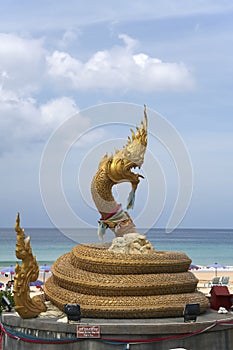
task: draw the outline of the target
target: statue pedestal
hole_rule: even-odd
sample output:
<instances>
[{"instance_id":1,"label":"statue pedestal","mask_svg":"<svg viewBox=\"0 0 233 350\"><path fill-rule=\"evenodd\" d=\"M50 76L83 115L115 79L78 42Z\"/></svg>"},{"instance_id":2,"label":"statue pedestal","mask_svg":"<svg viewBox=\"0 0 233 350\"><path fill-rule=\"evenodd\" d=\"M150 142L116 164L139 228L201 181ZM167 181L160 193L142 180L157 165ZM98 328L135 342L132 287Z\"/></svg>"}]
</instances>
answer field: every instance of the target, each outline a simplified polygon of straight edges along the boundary
<instances>
[{"instance_id":1,"label":"statue pedestal","mask_svg":"<svg viewBox=\"0 0 233 350\"><path fill-rule=\"evenodd\" d=\"M81 319L81 324L96 325L100 325L101 339L77 339L77 324L58 323L55 319L22 319L12 313L3 313L1 321L3 327L9 331L8 335L4 334L2 350L56 350L60 349L73 350L110 350L108 349L119 350L126 349L129 343L129 349L136 350L167 350L181 347L185 349L220 350L218 349L231 350L233 341L233 314L224 315L212 310L208 310L205 314L199 316L196 323L184 323L183 317L178 318L138 319L85 319ZM29 342L14 338L10 335L24 337L27 341L29 337L34 338L37 342ZM207 328L210 328L206 331L197 335L191 336L191 333L198 332ZM71 341L71 343L62 344L62 340ZM215 323L215 327L211 328Z\"/></svg>"}]
</instances>

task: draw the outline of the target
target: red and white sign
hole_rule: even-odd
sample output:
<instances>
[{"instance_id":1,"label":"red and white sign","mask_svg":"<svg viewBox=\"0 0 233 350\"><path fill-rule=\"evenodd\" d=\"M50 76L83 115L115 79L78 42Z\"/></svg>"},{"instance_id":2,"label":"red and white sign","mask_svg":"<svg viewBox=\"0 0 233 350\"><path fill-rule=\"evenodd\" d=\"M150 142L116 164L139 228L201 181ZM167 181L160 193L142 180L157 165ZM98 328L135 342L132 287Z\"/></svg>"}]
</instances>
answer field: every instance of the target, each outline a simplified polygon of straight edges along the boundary
<instances>
[{"instance_id":1,"label":"red and white sign","mask_svg":"<svg viewBox=\"0 0 233 350\"><path fill-rule=\"evenodd\" d=\"M98 325L77 325L77 338L100 338L100 326Z\"/></svg>"}]
</instances>

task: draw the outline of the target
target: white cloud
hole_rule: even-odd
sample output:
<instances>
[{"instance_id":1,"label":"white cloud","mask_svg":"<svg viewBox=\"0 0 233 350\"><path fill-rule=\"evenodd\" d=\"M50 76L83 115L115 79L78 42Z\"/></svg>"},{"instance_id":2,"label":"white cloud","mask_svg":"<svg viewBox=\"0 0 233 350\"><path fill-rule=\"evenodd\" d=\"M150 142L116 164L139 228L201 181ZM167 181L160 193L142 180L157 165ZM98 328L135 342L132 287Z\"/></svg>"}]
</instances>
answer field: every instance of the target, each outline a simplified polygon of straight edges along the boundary
<instances>
[{"instance_id":1,"label":"white cloud","mask_svg":"<svg viewBox=\"0 0 233 350\"><path fill-rule=\"evenodd\" d=\"M25 98L19 97L11 91L4 91L3 88L0 92L0 133L1 141L0 154L11 151L15 149L19 149L30 144L42 141L46 141L52 132L65 120L72 115L78 112L78 108L74 100L68 97L63 97L48 101L47 103L38 106L33 98ZM85 123L81 117L80 119L80 123Z\"/></svg>"},{"instance_id":2,"label":"white cloud","mask_svg":"<svg viewBox=\"0 0 233 350\"><path fill-rule=\"evenodd\" d=\"M121 38L125 44L127 49L132 50L137 47L139 43L138 42L138 41L125 34L121 34L118 36L120 40Z\"/></svg>"},{"instance_id":3,"label":"white cloud","mask_svg":"<svg viewBox=\"0 0 233 350\"><path fill-rule=\"evenodd\" d=\"M194 80L190 71L183 63L169 62L162 62L160 59L152 57L144 53L134 53L137 41L124 34L122 34L118 37L124 41L125 46L115 46L109 50L99 51L95 53L85 62L73 57L68 52L54 51L52 55L47 55L48 72L51 77L63 83L71 84L74 89L86 90L89 89L100 89L113 90L118 89L142 91L148 92L153 91L173 90L173 91L192 88L194 84Z\"/></svg>"},{"instance_id":4,"label":"white cloud","mask_svg":"<svg viewBox=\"0 0 233 350\"><path fill-rule=\"evenodd\" d=\"M43 47L43 40L38 40L25 38L12 34L0 33L0 85L8 89L13 89L18 91L21 95L35 90L38 86L38 80L40 80L45 66L44 63L44 59L46 50Z\"/></svg>"},{"instance_id":5,"label":"white cloud","mask_svg":"<svg viewBox=\"0 0 233 350\"><path fill-rule=\"evenodd\" d=\"M123 41L123 45L113 46L112 48L96 52L85 61L71 56L69 52L55 51L50 55L45 47L45 41L41 39L34 39L10 34L0 33L0 132L1 140L0 153L11 151L27 144L35 142L46 141L52 131L71 115L78 112L78 108L74 99L66 96L52 97L56 89L62 89L67 86L76 90L90 90L101 89L106 91L113 90L125 91L132 90L144 91L171 90L184 89L192 86L193 79L185 64L164 62L159 59L136 51L140 45L138 41L125 34L120 34L119 38ZM61 43L66 47L76 38L73 30L69 30L64 33ZM46 102L38 102L35 92L43 95L44 87L48 93ZM86 143L87 139L82 141Z\"/></svg>"},{"instance_id":6,"label":"white cloud","mask_svg":"<svg viewBox=\"0 0 233 350\"><path fill-rule=\"evenodd\" d=\"M50 100L46 103L40 106L41 118L42 123L52 128L62 122L69 117L78 112L78 109L76 104L74 100L68 97L63 97L51 100Z\"/></svg>"},{"instance_id":7,"label":"white cloud","mask_svg":"<svg viewBox=\"0 0 233 350\"><path fill-rule=\"evenodd\" d=\"M190 71L183 63L175 62L164 62L155 57L152 57L145 53L136 51L140 44L138 41L125 34L120 34L119 38L123 41L123 45L113 46L112 48L95 52L85 61L71 55L68 51L63 51L55 50L53 53L49 54L44 41L37 39L25 38L12 34L0 33L0 85L7 91L13 91L19 96L29 97L35 92L40 92L45 86L50 86L50 89L59 88L63 89L68 87L77 90L95 90L100 89L108 91L113 90L127 91L132 90L149 92L170 90L174 91L183 89L192 88L194 84L194 80ZM67 30L64 34L61 42L64 48L70 41L75 40L75 33L71 30Z\"/></svg>"},{"instance_id":8,"label":"white cloud","mask_svg":"<svg viewBox=\"0 0 233 350\"><path fill-rule=\"evenodd\" d=\"M1 140L0 153L8 152L31 143L46 141L52 131L71 115L78 112L78 108L74 99L66 96L51 97L57 88L69 87L78 90L89 90L102 89L106 91L117 89L121 91L134 90L144 91L169 90L175 90L190 87L192 83L192 77L185 65L177 63L165 63L158 59L142 53L135 52L140 43L126 34L122 34L118 37L123 41L123 45L114 46L110 49L96 52L86 61L73 57L68 52L54 51L50 56L43 40L21 37L14 34L8 34L0 33L0 134ZM72 31L67 31L63 37L64 46L76 38ZM42 94L44 87L48 93L47 102L40 103L35 93ZM80 116L80 123L88 124ZM87 139L82 141L86 143Z\"/></svg>"},{"instance_id":9,"label":"white cloud","mask_svg":"<svg viewBox=\"0 0 233 350\"><path fill-rule=\"evenodd\" d=\"M80 31L74 30L66 30L63 35L61 40L59 42L59 46L64 48L69 46L76 40L80 33Z\"/></svg>"}]
</instances>

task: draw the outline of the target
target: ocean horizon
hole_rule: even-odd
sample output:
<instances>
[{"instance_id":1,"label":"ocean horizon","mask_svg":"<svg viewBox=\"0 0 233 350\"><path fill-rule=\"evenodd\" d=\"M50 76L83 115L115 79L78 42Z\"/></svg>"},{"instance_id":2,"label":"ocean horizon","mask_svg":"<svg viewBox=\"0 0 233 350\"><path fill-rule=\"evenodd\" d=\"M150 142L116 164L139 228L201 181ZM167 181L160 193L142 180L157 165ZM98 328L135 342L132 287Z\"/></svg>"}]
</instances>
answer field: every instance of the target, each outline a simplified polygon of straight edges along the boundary
<instances>
[{"instance_id":1,"label":"ocean horizon","mask_svg":"<svg viewBox=\"0 0 233 350\"><path fill-rule=\"evenodd\" d=\"M147 231L140 228L138 231L145 234L147 238L153 245L156 251L180 251L185 253L192 259L192 263L201 266L206 266L216 262L226 266L233 266L232 245L233 247L233 230L229 229L177 229L170 233L166 233L164 229L153 228ZM72 229L68 230L69 238L57 229L53 228L25 228L25 236L30 236L33 254L36 255L38 263L51 265L58 257L67 252L71 251L74 246L81 243L95 243L99 242L97 234L97 229L93 228L87 229ZM0 231L0 268L10 265L15 265L15 262L18 261L15 255L16 234L13 228L2 228ZM109 229L104 242L109 242L115 237ZM70 239L71 236L75 240Z\"/></svg>"}]
</instances>

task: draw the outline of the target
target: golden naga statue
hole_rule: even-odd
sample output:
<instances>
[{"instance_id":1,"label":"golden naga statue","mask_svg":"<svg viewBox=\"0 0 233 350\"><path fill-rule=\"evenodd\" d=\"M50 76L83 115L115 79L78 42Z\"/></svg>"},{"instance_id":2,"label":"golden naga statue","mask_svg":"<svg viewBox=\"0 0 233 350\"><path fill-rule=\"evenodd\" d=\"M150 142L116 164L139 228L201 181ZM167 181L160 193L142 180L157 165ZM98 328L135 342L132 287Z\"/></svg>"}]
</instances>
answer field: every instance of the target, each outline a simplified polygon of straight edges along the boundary
<instances>
[{"instance_id":1,"label":"golden naga statue","mask_svg":"<svg viewBox=\"0 0 233 350\"><path fill-rule=\"evenodd\" d=\"M14 293L15 309L22 318L30 318L38 316L42 312L48 310L41 296L39 295L32 298L30 296L30 288L29 283L37 280L39 273L39 267L35 256L33 256L29 236L25 238L24 230L20 226L20 217L19 212L16 219L15 230L17 234L16 253L16 257L22 260L22 265L20 266L17 262L15 270L16 274L14 280Z\"/></svg>"},{"instance_id":2,"label":"golden naga statue","mask_svg":"<svg viewBox=\"0 0 233 350\"><path fill-rule=\"evenodd\" d=\"M135 233L136 229L132 220L127 211L124 211L120 205L115 200L112 193L112 187L117 184L123 182L130 182L132 186L132 190L129 195L127 209L133 208L135 192L142 176L131 171L134 168L142 166L147 144L147 118L146 107L144 104L144 119L141 123L141 127L136 127L136 132L130 128L132 135L128 139L127 145L120 150L115 150L115 154L110 156L107 154L103 157L99 164L98 170L93 179L91 186L91 193L96 206L101 215L99 222L98 234L101 240L102 239L107 228L110 228L114 232L116 236L122 236L127 233Z\"/></svg>"}]
</instances>

